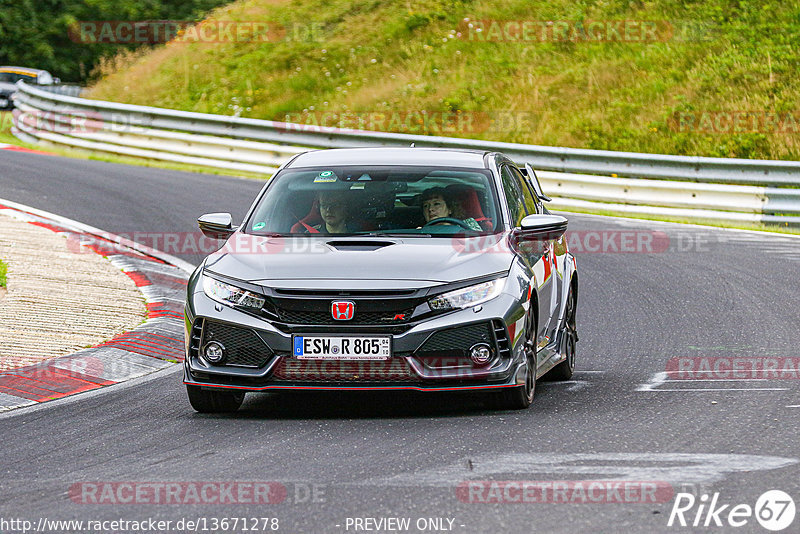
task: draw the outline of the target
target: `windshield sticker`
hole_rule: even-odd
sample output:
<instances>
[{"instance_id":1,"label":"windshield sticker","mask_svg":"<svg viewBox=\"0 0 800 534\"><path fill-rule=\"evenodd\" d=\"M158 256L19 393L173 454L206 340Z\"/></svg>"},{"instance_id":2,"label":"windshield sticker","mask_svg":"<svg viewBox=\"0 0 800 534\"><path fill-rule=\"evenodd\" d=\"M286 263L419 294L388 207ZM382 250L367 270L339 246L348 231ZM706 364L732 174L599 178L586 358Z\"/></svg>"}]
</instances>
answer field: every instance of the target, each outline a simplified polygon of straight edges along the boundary
<instances>
[{"instance_id":1,"label":"windshield sticker","mask_svg":"<svg viewBox=\"0 0 800 534\"><path fill-rule=\"evenodd\" d=\"M372 179L368 174L364 173L358 179L358 181L371 181Z\"/></svg>"},{"instance_id":2,"label":"windshield sticker","mask_svg":"<svg viewBox=\"0 0 800 534\"><path fill-rule=\"evenodd\" d=\"M258 222L253 225L253 230L256 231L263 229L266 225L266 223L264 222Z\"/></svg>"},{"instance_id":3,"label":"windshield sticker","mask_svg":"<svg viewBox=\"0 0 800 534\"><path fill-rule=\"evenodd\" d=\"M323 171L318 174L318 176L314 179L314 183L329 183L336 182L337 178L335 174L331 171Z\"/></svg>"},{"instance_id":4,"label":"windshield sticker","mask_svg":"<svg viewBox=\"0 0 800 534\"><path fill-rule=\"evenodd\" d=\"M353 183L350 188L352 190L361 190L365 189L365 185L362 181L362 183Z\"/></svg>"}]
</instances>

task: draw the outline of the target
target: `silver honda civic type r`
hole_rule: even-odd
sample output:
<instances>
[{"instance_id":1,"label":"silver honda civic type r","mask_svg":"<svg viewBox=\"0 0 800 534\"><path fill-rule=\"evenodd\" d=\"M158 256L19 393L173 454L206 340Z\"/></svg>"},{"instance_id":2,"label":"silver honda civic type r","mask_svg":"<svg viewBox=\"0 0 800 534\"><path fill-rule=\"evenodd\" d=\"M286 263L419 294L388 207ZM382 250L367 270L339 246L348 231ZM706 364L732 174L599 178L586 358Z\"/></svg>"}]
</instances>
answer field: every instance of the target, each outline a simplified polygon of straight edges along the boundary
<instances>
[{"instance_id":1,"label":"silver honda civic type r","mask_svg":"<svg viewBox=\"0 0 800 534\"><path fill-rule=\"evenodd\" d=\"M208 256L190 277L185 308L185 383L191 405L199 412L225 412L238 410L247 391L306 390L409 390L426 391L484 390L497 409L524 409L532 403L538 378L568 380L575 367L578 278L576 264L564 237L567 219L550 213L542 203L548 201L531 166L519 167L502 153L447 149L405 148L366 148L311 151L298 155L282 166L259 194L240 226L234 227L229 213L212 213L198 219L203 234L226 241L218 251Z\"/></svg>"}]
</instances>

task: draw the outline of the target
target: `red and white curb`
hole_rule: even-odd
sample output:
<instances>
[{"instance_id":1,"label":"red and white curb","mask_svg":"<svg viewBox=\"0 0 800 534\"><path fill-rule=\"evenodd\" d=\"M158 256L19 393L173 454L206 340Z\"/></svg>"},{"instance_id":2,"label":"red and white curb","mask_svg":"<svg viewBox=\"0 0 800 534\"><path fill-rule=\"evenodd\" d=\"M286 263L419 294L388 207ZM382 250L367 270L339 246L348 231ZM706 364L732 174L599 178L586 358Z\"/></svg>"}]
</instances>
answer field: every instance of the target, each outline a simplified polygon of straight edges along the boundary
<instances>
[{"instance_id":1,"label":"red and white curb","mask_svg":"<svg viewBox=\"0 0 800 534\"><path fill-rule=\"evenodd\" d=\"M37 364L0 372L0 412L61 398L130 380L174 365L184 360L183 321L183 309L187 279L194 268L191 264L150 248L71 220L23 205L0 199L0 209L3 213L64 235L68 245L86 247L106 257L132 279L145 298L147 309L147 318L144 323L99 345L71 354L51 359Z\"/></svg>"},{"instance_id":2,"label":"red and white curb","mask_svg":"<svg viewBox=\"0 0 800 534\"><path fill-rule=\"evenodd\" d=\"M51 153L28 148L22 147L15 145L10 144L0 143L0 150L6 150L18 152L37 154L44 155L56 155Z\"/></svg>"}]
</instances>

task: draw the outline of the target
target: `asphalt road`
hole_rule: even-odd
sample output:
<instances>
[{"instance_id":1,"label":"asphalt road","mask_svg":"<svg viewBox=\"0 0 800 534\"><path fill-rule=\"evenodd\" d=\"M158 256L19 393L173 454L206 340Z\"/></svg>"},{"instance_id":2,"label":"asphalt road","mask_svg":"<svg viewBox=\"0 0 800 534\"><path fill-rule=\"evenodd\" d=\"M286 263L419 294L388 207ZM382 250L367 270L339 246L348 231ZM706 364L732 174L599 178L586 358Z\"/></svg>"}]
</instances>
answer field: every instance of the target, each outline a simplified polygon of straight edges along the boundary
<instances>
[{"instance_id":1,"label":"asphalt road","mask_svg":"<svg viewBox=\"0 0 800 534\"><path fill-rule=\"evenodd\" d=\"M784 369L783 379L752 380L749 372L723 374L731 365L750 366L772 360L783 368L796 364L800 342L800 295L797 285L800 239L570 214L570 228L582 249L622 242L622 231L669 240L668 250L652 252L577 251L580 274L578 373L569 383L539 383L535 405L523 412L491 412L480 396L371 394L250 395L239 413L228 416L198 415L191 410L177 372L165 372L152 379L1 417L0 520L148 520L204 519L209 530L214 519L241 518L213 530L242 532L242 518L278 518L279 532L656 532L703 530L705 512L692 527L703 493L729 507L718 516L725 526L705 529L715 531L766 532L752 516L738 529L726 523L733 504L754 505L761 494L774 488L800 499L799 375ZM48 210L109 231L192 231L197 214L230 210L239 220L262 184L250 181L25 154L0 153L0 197ZM199 504L181 492L180 503L108 504L131 494L119 482L148 483L277 482L278 504ZM520 492L491 492L513 487L474 481L581 481L599 479L651 484L669 489L650 503L611 491L591 494L614 502L595 503L574 489L558 495L573 502L495 502L519 500ZM689 527L667 526L678 491L698 494L698 502L684 514ZM706 380L676 380L663 372L697 364L719 368L717 374L683 375ZM369 522L362 519L410 518L409 526ZM785 532L800 530L800 517ZM458 490L472 480L472 493Z\"/></svg>"}]
</instances>

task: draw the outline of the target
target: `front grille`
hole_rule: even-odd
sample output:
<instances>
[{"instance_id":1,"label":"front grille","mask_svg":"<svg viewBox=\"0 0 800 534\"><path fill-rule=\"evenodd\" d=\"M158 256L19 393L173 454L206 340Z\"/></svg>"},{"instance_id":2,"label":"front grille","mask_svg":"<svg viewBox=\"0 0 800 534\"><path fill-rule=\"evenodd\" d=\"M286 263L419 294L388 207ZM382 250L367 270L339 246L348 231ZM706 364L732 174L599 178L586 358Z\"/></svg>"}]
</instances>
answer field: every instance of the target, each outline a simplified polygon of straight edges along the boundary
<instances>
[{"instance_id":1,"label":"front grille","mask_svg":"<svg viewBox=\"0 0 800 534\"><path fill-rule=\"evenodd\" d=\"M359 312L357 303L355 313L352 320L344 321L334 320L330 310L322 311L310 311L279 309L277 314L281 321L291 324L324 325L344 325L348 324L367 325L401 324L409 321L413 312L413 308L392 311L370 312Z\"/></svg>"},{"instance_id":2,"label":"front grille","mask_svg":"<svg viewBox=\"0 0 800 534\"><path fill-rule=\"evenodd\" d=\"M273 378L279 380L320 383L331 382L403 382L412 381L417 378L406 358L395 357L387 360L358 361L332 360L301 360L290 358L282 358L275 368Z\"/></svg>"},{"instance_id":3,"label":"front grille","mask_svg":"<svg viewBox=\"0 0 800 534\"><path fill-rule=\"evenodd\" d=\"M478 323L470 325L438 331L435 333L425 342L420 351L425 352L461 350L467 350L476 343L485 343L492 344L492 338L490 329L488 323Z\"/></svg>"},{"instance_id":4,"label":"front grille","mask_svg":"<svg viewBox=\"0 0 800 534\"><path fill-rule=\"evenodd\" d=\"M256 368L264 367L272 354L269 348L259 336L251 329L237 327L221 323L206 321L203 333L203 345L211 341L217 341L225 347L225 358L221 365Z\"/></svg>"},{"instance_id":5,"label":"front grille","mask_svg":"<svg viewBox=\"0 0 800 534\"><path fill-rule=\"evenodd\" d=\"M472 366L473 364L469 354L469 348L478 343L486 343L491 347L495 348L490 323L483 322L434 332L416 353L417 357L421 359L425 365L431 368L438 368Z\"/></svg>"}]
</instances>

